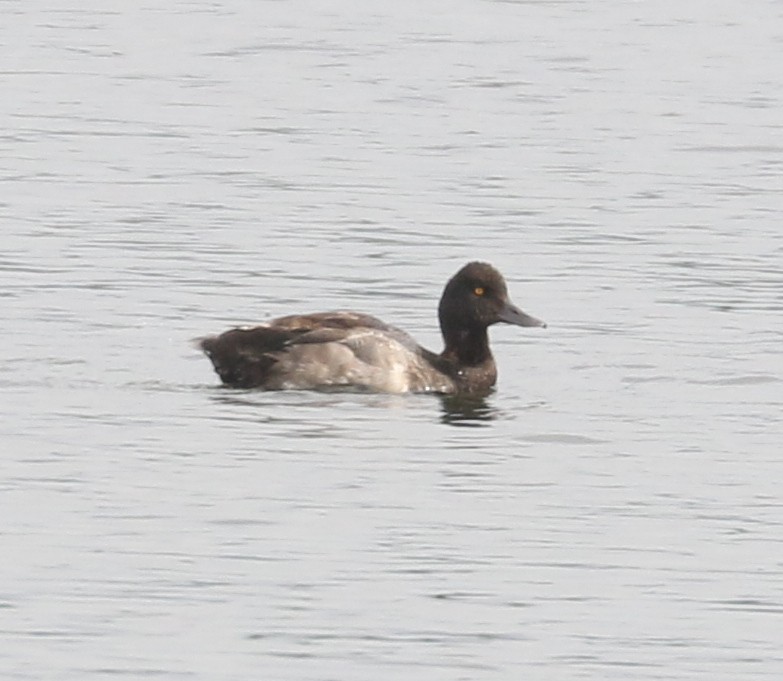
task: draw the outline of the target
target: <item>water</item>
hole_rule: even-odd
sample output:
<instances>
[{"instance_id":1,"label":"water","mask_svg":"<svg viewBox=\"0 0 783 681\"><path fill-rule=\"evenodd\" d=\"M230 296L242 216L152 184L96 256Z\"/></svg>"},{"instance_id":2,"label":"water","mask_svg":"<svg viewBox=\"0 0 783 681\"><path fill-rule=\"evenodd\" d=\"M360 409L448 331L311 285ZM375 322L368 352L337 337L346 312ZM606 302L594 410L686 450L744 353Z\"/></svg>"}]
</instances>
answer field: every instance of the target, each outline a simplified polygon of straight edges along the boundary
<instances>
[{"instance_id":1,"label":"water","mask_svg":"<svg viewBox=\"0 0 783 681\"><path fill-rule=\"evenodd\" d=\"M4 679L182 678L187 679L780 679L783 566L780 446L783 210L780 53L783 31L781 3L688 3L486 2L459 0L453 3L150 2L134 8L98 3L4 3L0 159L2 358L0 665ZM549 324L548 330L492 329L500 376L497 392L478 404L421 396L234 392L220 389L208 363L188 344L192 337L290 312L352 307L388 319L437 349L436 302L445 281L466 260L489 259L506 274L514 301Z\"/></svg>"}]
</instances>

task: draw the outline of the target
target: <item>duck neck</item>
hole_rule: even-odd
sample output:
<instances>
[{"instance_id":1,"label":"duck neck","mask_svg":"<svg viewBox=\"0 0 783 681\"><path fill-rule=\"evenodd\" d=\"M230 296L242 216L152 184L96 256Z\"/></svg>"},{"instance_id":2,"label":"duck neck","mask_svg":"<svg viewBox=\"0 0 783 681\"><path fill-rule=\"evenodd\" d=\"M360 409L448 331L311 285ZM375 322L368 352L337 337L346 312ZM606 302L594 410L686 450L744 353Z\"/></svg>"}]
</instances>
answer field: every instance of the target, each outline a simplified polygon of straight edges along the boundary
<instances>
[{"instance_id":1,"label":"duck neck","mask_svg":"<svg viewBox=\"0 0 783 681\"><path fill-rule=\"evenodd\" d=\"M480 325L480 327L465 327L446 330L442 329L445 347L441 355L445 360L452 362L459 366L468 367L477 367L494 362L490 349L487 328Z\"/></svg>"}]
</instances>

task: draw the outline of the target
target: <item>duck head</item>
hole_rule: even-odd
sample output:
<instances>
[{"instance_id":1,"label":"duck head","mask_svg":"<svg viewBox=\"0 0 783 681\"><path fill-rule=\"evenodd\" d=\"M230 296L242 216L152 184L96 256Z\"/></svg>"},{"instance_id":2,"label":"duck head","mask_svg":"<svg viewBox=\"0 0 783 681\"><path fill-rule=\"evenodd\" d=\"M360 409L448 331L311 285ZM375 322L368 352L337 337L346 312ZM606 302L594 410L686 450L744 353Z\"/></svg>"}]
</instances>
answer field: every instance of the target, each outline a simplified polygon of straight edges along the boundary
<instances>
[{"instance_id":1,"label":"duck head","mask_svg":"<svg viewBox=\"0 0 783 681\"><path fill-rule=\"evenodd\" d=\"M442 332L447 343L454 332L465 331L485 331L490 326L497 323L506 323L526 327L546 327L544 322L524 312L510 301L504 277L488 263L472 262L464 266L450 279L445 288L439 304L439 319Z\"/></svg>"}]
</instances>

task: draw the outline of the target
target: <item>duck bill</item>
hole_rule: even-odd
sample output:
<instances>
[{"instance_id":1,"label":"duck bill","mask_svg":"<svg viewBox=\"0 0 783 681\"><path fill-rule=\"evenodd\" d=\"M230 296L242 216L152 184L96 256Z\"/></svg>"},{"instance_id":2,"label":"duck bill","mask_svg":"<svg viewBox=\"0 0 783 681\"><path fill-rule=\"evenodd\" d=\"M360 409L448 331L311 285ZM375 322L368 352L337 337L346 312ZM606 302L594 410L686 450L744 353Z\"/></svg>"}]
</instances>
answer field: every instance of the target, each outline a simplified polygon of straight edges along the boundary
<instances>
[{"instance_id":1,"label":"duck bill","mask_svg":"<svg viewBox=\"0 0 783 681\"><path fill-rule=\"evenodd\" d=\"M546 327L546 323L524 312L510 302L506 302L499 314L499 321L524 327Z\"/></svg>"}]
</instances>

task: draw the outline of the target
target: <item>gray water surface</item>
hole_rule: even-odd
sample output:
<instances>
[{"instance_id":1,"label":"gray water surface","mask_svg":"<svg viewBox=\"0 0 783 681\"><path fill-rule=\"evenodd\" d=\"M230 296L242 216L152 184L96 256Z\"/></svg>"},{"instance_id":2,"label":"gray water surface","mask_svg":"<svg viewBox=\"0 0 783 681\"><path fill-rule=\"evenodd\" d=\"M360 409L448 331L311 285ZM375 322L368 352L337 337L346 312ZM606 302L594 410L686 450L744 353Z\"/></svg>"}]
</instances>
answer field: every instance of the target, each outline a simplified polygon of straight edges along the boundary
<instances>
[{"instance_id":1,"label":"gray water surface","mask_svg":"<svg viewBox=\"0 0 783 681\"><path fill-rule=\"evenodd\" d=\"M328 680L445 679L780 679L783 674L782 340L783 6L778 2L400 2L148 2L136 7L92 2L32 2L1 5L0 296L3 324L0 484L0 671L3 679L78 680L111 678ZM439 350L436 303L446 279L472 258L490 261L506 274L514 302L549 323L547 330L497 327L491 333L500 375L496 392L479 402L412 396L224 390L190 339L286 313L348 308L380 316Z\"/></svg>"}]
</instances>

